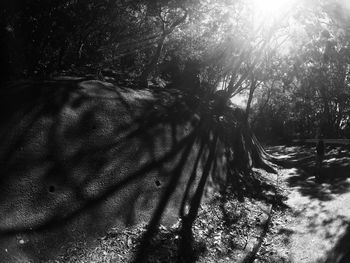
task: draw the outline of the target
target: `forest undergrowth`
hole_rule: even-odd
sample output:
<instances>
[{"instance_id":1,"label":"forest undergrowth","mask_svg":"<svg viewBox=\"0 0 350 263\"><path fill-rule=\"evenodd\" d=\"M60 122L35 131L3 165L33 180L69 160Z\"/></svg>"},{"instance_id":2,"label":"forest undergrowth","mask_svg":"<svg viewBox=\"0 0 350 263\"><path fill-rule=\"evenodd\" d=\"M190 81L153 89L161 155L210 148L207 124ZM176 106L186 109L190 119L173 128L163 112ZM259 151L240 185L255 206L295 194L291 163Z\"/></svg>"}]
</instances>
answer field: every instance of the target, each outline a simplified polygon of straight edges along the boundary
<instances>
[{"instance_id":1,"label":"forest undergrowth","mask_svg":"<svg viewBox=\"0 0 350 263\"><path fill-rule=\"evenodd\" d=\"M194 245L193 249L194 254L192 259L180 259L180 240L181 220L172 225L160 225L157 234L152 239L147 252L148 257L145 262L153 263L162 262L240 262L287 262L287 255L280 253L280 247L285 245L282 239L280 243L274 240L273 245L267 237L269 233L274 233L274 226L288 222L288 209L282 205L285 191L276 178L276 176L259 169L254 169L259 179L265 181L265 186L262 191L268 191L254 196L246 196L243 201L238 201L234 194L228 194L224 196L217 194L208 201L201 204L198 216L193 226ZM60 256L51 262L132 262L141 240L142 234L147 230L147 224L140 224L121 230L113 227L104 236L100 238L91 246L84 242L73 244ZM273 198L260 198L264 194ZM274 193L270 193L273 188Z\"/></svg>"}]
</instances>

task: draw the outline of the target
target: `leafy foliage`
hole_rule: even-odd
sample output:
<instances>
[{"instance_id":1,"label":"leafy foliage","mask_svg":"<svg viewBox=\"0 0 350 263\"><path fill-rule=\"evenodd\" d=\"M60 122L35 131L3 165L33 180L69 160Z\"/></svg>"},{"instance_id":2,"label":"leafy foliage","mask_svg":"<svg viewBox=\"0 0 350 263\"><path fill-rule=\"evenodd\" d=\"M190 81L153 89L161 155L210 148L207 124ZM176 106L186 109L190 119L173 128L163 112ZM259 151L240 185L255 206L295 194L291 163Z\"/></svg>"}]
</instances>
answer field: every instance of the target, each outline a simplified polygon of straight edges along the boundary
<instances>
[{"instance_id":1,"label":"leafy foliage","mask_svg":"<svg viewBox=\"0 0 350 263\"><path fill-rule=\"evenodd\" d=\"M261 90L255 106L254 124L258 126L265 122L270 123L265 133L271 131L274 136L289 138L294 136L311 137L318 135L329 137L349 137L349 53L348 28L343 21L346 13L340 14L334 11L345 7L341 6L336 7L334 3L320 1L323 5L310 7L299 12L294 27L299 29L290 36L295 45L289 47L289 52L277 58L278 68L273 70L280 75L274 83L274 87Z\"/></svg>"},{"instance_id":2,"label":"leafy foliage","mask_svg":"<svg viewBox=\"0 0 350 263\"><path fill-rule=\"evenodd\" d=\"M319 135L330 137L350 137L350 50L348 18L345 12L339 12L338 2L324 0L303 1L282 17L264 20L257 24L252 1L234 0L217 1L213 0L136 0L108 0L18 1L3 1L0 5L1 67L1 82L21 78L49 78L64 75L75 75L109 81L135 88L173 88L182 91L184 102L193 114L199 116L195 131L186 141L183 155L174 173L181 170L195 140L209 152L204 159L204 172L198 178L196 188L190 180L187 187L195 192L192 196L184 195L183 206L189 206L189 212L181 214L182 223L181 236L184 248L193 243L192 227L197 217L206 183L210 180L224 188L223 193L230 187L234 188L237 198L243 199L242 189L254 189L256 180L251 170L252 166L271 169L266 160L267 155L250 129L250 124L261 137L289 139ZM174 175L141 242L147 245L158 229L159 221L178 179ZM210 171L214 170L218 142L223 144L227 173L224 180L219 177L209 178ZM245 111L231 104L230 99L243 94L249 95ZM146 248L137 255L136 260L143 259ZM198 152L198 159L202 158L202 152Z\"/></svg>"}]
</instances>

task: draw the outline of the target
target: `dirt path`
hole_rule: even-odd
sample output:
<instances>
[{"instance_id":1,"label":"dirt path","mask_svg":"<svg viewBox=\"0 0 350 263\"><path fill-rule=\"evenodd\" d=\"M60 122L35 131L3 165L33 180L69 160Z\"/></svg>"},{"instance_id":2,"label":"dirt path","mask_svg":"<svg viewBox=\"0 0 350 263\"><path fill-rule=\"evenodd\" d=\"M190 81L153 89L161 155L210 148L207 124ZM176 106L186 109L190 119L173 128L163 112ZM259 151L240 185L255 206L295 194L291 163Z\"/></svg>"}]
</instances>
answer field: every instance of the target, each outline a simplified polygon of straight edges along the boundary
<instances>
[{"instance_id":1,"label":"dirt path","mask_svg":"<svg viewBox=\"0 0 350 263\"><path fill-rule=\"evenodd\" d=\"M325 192L327 196L326 200L322 200L308 196L304 196L299 186L292 187L286 203L292 210L295 216L296 216L290 227L291 232L290 241L290 258L292 262L323 262L342 235L345 234L346 228L350 221L350 192L339 194L332 193L329 184L324 183L317 186L315 190ZM290 179L297 173L297 169L287 169L283 171L284 173L284 179ZM345 183L348 184L350 179L346 179ZM309 178L306 180L313 180L313 178Z\"/></svg>"},{"instance_id":2,"label":"dirt path","mask_svg":"<svg viewBox=\"0 0 350 263\"><path fill-rule=\"evenodd\" d=\"M281 248L280 254L286 253L283 262L301 263L342 262L350 262L345 259L347 250L350 249L348 237L349 233L350 215L350 177L350 160L348 150L338 147L335 149L328 148L328 153L324 169L324 179L320 182L315 181L313 169L313 149L306 147L280 147L282 148L269 149L278 153L289 164L283 169L281 169L279 174L281 187L285 189L288 198L285 202L289 209L289 218L282 224L278 226L273 226L268 238L271 241L280 244Z\"/></svg>"}]
</instances>

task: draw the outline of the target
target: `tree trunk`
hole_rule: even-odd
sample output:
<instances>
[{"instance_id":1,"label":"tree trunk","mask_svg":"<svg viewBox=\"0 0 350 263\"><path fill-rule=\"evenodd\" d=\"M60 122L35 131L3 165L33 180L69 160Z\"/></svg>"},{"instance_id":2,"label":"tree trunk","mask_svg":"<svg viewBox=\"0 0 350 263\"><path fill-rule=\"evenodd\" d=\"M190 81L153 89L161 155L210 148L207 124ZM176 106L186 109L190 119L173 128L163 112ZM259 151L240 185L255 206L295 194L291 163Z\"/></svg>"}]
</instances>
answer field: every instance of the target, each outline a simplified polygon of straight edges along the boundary
<instances>
[{"instance_id":1,"label":"tree trunk","mask_svg":"<svg viewBox=\"0 0 350 263\"><path fill-rule=\"evenodd\" d=\"M173 23L172 24L168 29L165 29L165 24L163 24L163 32L161 37L158 41L158 42L155 54L151 61L145 68L140 77L140 84L146 87L148 86L148 78L151 73L155 68L157 64L161 54L166 36L167 36L172 33L172 32L177 26L183 22L184 22L187 17L187 11L185 11L185 14L179 19Z\"/></svg>"},{"instance_id":2,"label":"tree trunk","mask_svg":"<svg viewBox=\"0 0 350 263\"><path fill-rule=\"evenodd\" d=\"M251 83L250 89L249 91L249 95L246 107L246 113L245 111L246 117L247 121L248 120L250 112L252 99L253 99L253 96L257 86L257 82L254 78L253 76Z\"/></svg>"},{"instance_id":3,"label":"tree trunk","mask_svg":"<svg viewBox=\"0 0 350 263\"><path fill-rule=\"evenodd\" d=\"M155 68L157 64L162 51L166 35L163 34L159 41L158 42L156 51L150 63L147 65L146 66L140 77L140 84L143 86L147 87L148 85L148 78L151 73Z\"/></svg>"}]
</instances>

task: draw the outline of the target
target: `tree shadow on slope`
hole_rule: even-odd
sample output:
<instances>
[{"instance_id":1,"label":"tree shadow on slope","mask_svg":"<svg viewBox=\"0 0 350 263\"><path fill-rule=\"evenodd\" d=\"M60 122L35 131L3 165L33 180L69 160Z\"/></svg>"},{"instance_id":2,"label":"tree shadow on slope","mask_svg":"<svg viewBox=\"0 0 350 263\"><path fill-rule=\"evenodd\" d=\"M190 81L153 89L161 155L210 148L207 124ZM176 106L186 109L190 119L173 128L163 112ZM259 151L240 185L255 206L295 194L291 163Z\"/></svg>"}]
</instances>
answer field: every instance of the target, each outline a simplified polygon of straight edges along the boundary
<instances>
[{"instance_id":1,"label":"tree shadow on slope","mask_svg":"<svg viewBox=\"0 0 350 263\"><path fill-rule=\"evenodd\" d=\"M3 256L5 261L28 260L44 260L58 253L61 246L77 239L88 239L116 224L121 227L134 224L138 221L150 221L143 238L135 261L142 262L152 246L150 241L157 233L158 226L169 212L169 207L173 206L170 214L177 214L179 210L184 226L180 232L182 248L191 259L196 252L196 243L192 238L191 229L209 179L223 177L222 183L229 182L237 188L247 182L235 183L227 180L225 170L231 165L229 176L234 177L239 170L231 170L237 163L244 170L243 163L238 162L242 157L236 150L237 143L232 142L231 132L238 124L231 119L222 121L208 104L196 111L185 104L180 92L161 90L157 91L122 89L100 81L78 81L27 82L9 86L2 98L1 111L1 153L1 214L5 215L0 222L0 246L6 249L11 241L11 250ZM242 133L236 139L242 144ZM246 173L246 180L255 175Z\"/></svg>"},{"instance_id":2,"label":"tree shadow on slope","mask_svg":"<svg viewBox=\"0 0 350 263\"><path fill-rule=\"evenodd\" d=\"M291 169L288 175L287 183L292 187L297 187L299 192L306 196L325 201L330 200L350 190L350 183L348 179L350 176L350 151L349 147L341 146L335 146L327 145L325 157L323 165L319 173L315 167L315 148L308 146L289 146L291 147L280 146L272 147L268 150L272 153L277 153L275 162L283 167Z\"/></svg>"},{"instance_id":3,"label":"tree shadow on slope","mask_svg":"<svg viewBox=\"0 0 350 263\"><path fill-rule=\"evenodd\" d=\"M166 205L180 182L180 176L191 161L196 149L194 142L199 140L198 121L171 93L153 94L148 91L135 92L128 89L114 88L99 82L87 82L83 85L77 81L54 81L37 83L27 82L11 85L2 90L1 117L1 174L0 178L1 198L1 214L5 215L0 222L1 246L6 253L0 256L5 256L5 261L20 260L19 255L37 260L46 258L64 244L79 237L85 238L99 232L112 224L131 225L141 219L147 220L158 199L169 183L169 178L175 178L171 186L172 191L163 198ZM6 251L11 239L14 250Z\"/></svg>"}]
</instances>

